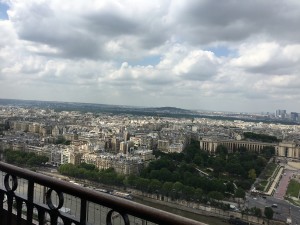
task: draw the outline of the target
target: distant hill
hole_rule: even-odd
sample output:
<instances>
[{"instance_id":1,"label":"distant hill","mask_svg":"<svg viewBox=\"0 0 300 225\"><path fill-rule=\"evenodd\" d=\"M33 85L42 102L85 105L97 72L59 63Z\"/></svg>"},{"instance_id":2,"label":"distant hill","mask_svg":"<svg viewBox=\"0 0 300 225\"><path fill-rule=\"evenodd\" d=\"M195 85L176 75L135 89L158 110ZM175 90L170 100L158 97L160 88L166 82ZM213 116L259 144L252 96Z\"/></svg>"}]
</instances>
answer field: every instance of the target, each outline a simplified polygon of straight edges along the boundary
<instances>
[{"instance_id":1,"label":"distant hill","mask_svg":"<svg viewBox=\"0 0 300 225\"><path fill-rule=\"evenodd\" d=\"M212 113L208 112L200 112L173 107L143 107L120 105L110 105L106 104L86 103L66 102L50 101L23 100L14 99L0 99L0 105L6 105L23 107L30 108L34 108L53 109L56 111L77 111L85 113L87 112L98 113L123 114L129 114L139 116L153 116L166 117L189 118L207 118L219 120L242 120L246 122L263 122L267 123L294 124L300 124L297 122L286 120L278 120L270 118L258 117L254 117L250 114L241 116L242 115L238 113L232 114L220 114L216 115Z\"/></svg>"},{"instance_id":2,"label":"distant hill","mask_svg":"<svg viewBox=\"0 0 300 225\"><path fill-rule=\"evenodd\" d=\"M151 107L147 108L142 108L143 110L144 111L160 113L164 113L177 114L196 114L196 111L193 111L179 108L173 107Z\"/></svg>"},{"instance_id":3,"label":"distant hill","mask_svg":"<svg viewBox=\"0 0 300 225\"><path fill-rule=\"evenodd\" d=\"M192 116L192 115L196 116L198 113L194 111L173 107L138 107L121 105L110 105L106 104L86 103L65 102L49 101L42 101L28 100L6 99L0 99L0 105L5 105L25 107L50 108L59 111L75 111L86 112L101 113L124 114L142 115L149 116L170 116L174 117L179 116L179 117Z\"/></svg>"}]
</instances>

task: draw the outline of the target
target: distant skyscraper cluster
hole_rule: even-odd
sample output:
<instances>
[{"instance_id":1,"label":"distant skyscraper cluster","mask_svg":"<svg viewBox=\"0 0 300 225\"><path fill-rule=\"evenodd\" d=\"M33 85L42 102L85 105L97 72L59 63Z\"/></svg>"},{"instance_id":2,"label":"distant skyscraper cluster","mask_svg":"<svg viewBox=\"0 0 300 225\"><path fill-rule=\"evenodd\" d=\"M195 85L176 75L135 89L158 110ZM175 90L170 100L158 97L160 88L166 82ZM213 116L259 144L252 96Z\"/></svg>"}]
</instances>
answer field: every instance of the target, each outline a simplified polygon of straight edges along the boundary
<instances>
[{"instance_id":1,"label":"distant skyscraper cluster","mask_svg":"<svg viewBox=\"0 0 300 225\"><path fill-rule=\"evenodd\" d=\"M275 111L277 112L275 114L277 118L284 118L282 119L286 118L287 115L286 110L283 110L279 109Z\"/></svg>"},{"instance_id":2,"label":"distant skyscraper cluster","mask_svg":"<svg viewBox=\"0 0 300 225\"><path fill-rule=\"evenodd\" d=\"M291 112L290 117L291 115L291 120L295 121L299 121L299 114L296 112Z\"/></svg>"},{"instance_id":3,"label":"distant skyscraper cluster","mask_svg":"<svg viewBox=\"0 0 300 225\"><path fill-rule=\"evenodd\" d=\"M286 110L279 109L277 110L276 110L275 114L276 118L287 119L289 119L293 121L299 121L299 113L295 112L291 112L289 115Z\"/></svg>"}]
</instances>

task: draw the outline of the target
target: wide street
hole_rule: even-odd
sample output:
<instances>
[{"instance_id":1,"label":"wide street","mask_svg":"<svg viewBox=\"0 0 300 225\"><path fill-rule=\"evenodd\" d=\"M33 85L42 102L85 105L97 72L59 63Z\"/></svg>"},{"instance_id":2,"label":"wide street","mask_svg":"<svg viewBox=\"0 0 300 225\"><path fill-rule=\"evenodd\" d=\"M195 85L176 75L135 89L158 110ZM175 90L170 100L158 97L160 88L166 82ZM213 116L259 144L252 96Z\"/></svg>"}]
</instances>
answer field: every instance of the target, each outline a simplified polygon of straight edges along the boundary
<instances>
[{"instance_id":1,"label":"wide street","mask_svg":"<svg viewBox=\"0 0 300 225\"><path fill-rule=\"evenodd\" d=\"M292 218L292 224L300 224L300 207L294 205L284 199L286 192L288 184L290 180L294 174L299 174L299 168L297 168L296 162L292 162L295 166L295 168L288 165L288 161L284 161L286 162L280 164L285 167L283 174L276 188L273 196L261 197L263 196L254 196L247 194L245 203L245 207L251 208L256 207L261 209L263 214L265 207L272 207L274 214L273 218L284 221L288 218ZM277 207L273 205L275 203Z\"/></svg>"},{"instance_id":2,"label":"wide street","mask_svg":"<svg viewBox=\"0 0 300 225\"><path fill-rule=\"evenodd\" d=\"M262 210L263 213L264 211L265 206L267 206L272 207L272 208L274 212L274 217L272 218L276 219L284 221L285 221L290 215L293 220L293 224L300 224L300 207L295 206L284 200L273 198L275 197L268 197L264 198L259 196L255 197L251 196L247 196L245 206L249 208L255 207L263 209ZM277 208L271 206L274 204L277 204Z\"/></svg>"}]
</instances>

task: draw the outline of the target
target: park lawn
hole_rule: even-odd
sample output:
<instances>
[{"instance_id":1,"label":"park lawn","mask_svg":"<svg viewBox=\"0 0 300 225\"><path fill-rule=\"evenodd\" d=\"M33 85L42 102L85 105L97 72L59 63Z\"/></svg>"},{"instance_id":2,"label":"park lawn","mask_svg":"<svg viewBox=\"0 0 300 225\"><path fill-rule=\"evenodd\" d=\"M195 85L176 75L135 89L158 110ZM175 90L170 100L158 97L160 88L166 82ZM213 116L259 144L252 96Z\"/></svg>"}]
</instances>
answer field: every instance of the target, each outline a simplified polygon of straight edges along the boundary
<instances>
[{"instance_id":1,"label":"park lawn","mask_svg":"<svg viewBox=\"0 0 300 225\"><path fill-rule=\"evenodd\" d=\"M260 178L263 179L256 185L256 189L260 191L265 191L267 184L268 186L270 185L268 181L271 176L272 176L275 171L278 172L279 168L280 168L277 164L273 163L272 163L267 164L267 165L262 173Z\"/></svg>"},{"instance_id":2,"label":"park lawn","mask_svg":"<svg viewBox=\"0 0 300 225\"><path fill-rule=\"evenodd\" d=\"M288 186L286 195L298 198L299 193L300 189L300 183L297 181L293 179L291 179Z\"/></svg>"},{"instance_id":3,"label":"park lawn","mask_svg":"<svg viewBox=\"0 0 300 225\"><path fill-rule=\"evenodd\" d=\"M263 192L266 187L268 183L268 181L266 180L264 180L260 182L260 184L263 188L263 190L262 190Z\"/></svg>"},{"instance_id":4,"label":"park lawn","mask_svg":"<svg viewBox=\"0 0 300 225\"><path fill-rule=\"evenodd\" d=\"M260 191L264 191L265 188L268 183L268 181L267 180L263 180L261 181L256 185L256 189Z\"/></svg>"},{"instance_id":5,"label":"park lawn","mask_svg":"<svg viewBox=\"0 0 300 225\"><path fill-rule=\"evenodd\" d=\"M274 163L270 163L266 166L265 173L266 179L267 179L272 176L273 172L275 171L278 166L278 165Z\"/></svg>"}]
</instances>

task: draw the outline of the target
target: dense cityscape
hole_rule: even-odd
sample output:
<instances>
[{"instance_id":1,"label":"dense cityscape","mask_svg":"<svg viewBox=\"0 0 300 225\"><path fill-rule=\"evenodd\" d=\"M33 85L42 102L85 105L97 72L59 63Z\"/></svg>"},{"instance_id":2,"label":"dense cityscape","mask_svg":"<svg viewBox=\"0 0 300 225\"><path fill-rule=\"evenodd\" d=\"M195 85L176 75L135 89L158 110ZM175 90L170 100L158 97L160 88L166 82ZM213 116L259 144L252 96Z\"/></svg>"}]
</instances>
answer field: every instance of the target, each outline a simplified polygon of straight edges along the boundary
<instances>
[{"instance_id":1,"label":"dense cityscape","mask_svg":"<svg viewBox=\"0 0 300 225\"><path fill-rule=\"evenodd\" d=\"M218 120L207 118L181 118L146 116L122 115L113 115L109 113L82 113L78 111L66 111L56 112L52 109L34 108L25 108L14 106L1 106L2 127L7 128L2 130L1 149L22 150L47 155L50 163L57 166L66 163L86 162L95 164L100 169L114 168L120 174L138 174L143 165L154 159L153 150L158 150L169 153L180 153L190 143L192 138L199 140L201 149L215 152L217 144L211 147L212 141L237 143L243 139L243 133L250 132L275 136L280 142L266 145L276 146L276 156L298 158L298 137L300 130L298 125L287 125L278 123L248 122L241 120ZM294 151L278 152L281 147L287 145L292 146ZM286 111L275 116L286 118ZM206 147L202 146L206 142Z\"/></svg>"},{"instance_id":2,"label":"dense cityscape","mask_svg":"<svg viewBox=\"0 0 300 225\"><path fill-rule=\"evenodd\" d=\"M131 199L137 196L143 196L147 193L158 201L183 201L194 202L199 209L205 205L221 209L232 213L237 218L241 218L243 214L263 219L269 212L265 212L266 202L255 201L260 195L262 200L269 199L272 212L270 219L281 221L299 221L298 217L291 208L284 213L284 208L277 200L290 199L290 205L298 205L299 199L300 184L297 178L292 178L293 170L298 171L300 167L297 163L300 157L299 133L300 129L299 125L274 122L251 122L240 119L232 120L225 114L223 119L205 118L186 116L177 116L170 107L167 112L173 117L137 115L121 113L74 111L56 111L48 107L44 108L35 106L18 106L14 104L0 105L1 130L0 145L2 160L18 165L24 165L35 170L48 167L52 172L67 176L67 181L83 183L83 179L98 184L101 192L114 193ZM278 195L280 178L288 172L297 189L294 197L287 193L287 187ZM275 111L274 116L287 118L286 110ZM245 222L254 222L248 216ZM279 205L282 213L276 212ZM112 190L116 187L124 192ZM234 222L242 224L241 220Z\"/></svg>"}]
</instances>

